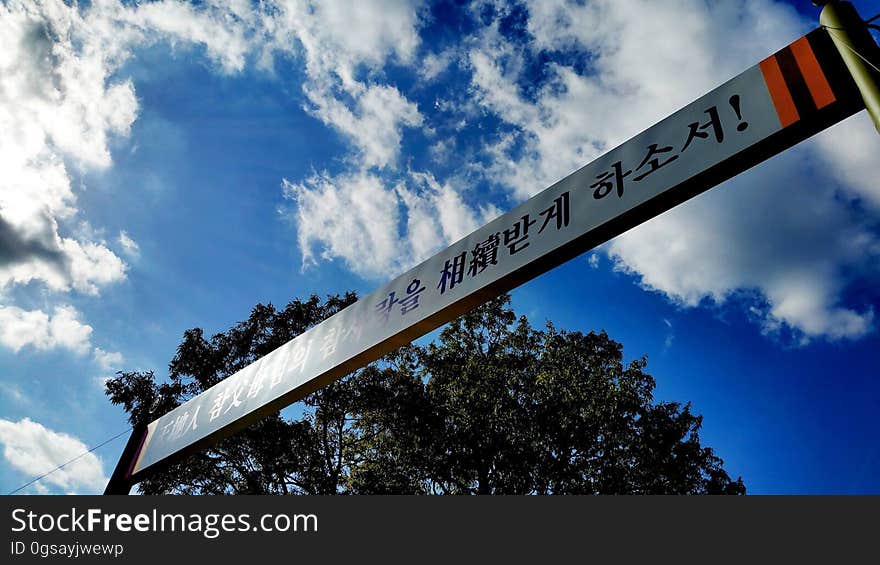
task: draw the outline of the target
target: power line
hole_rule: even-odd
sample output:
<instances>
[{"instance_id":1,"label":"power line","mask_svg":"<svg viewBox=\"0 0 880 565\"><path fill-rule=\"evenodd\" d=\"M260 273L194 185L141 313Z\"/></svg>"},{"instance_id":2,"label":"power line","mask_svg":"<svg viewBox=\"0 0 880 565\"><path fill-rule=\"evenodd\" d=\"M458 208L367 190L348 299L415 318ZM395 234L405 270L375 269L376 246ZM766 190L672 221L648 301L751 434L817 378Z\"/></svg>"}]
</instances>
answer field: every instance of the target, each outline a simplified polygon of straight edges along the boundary
<instances>
[{"instance_id":1,"label":"power line","mask_svg":"<svg viewBox=\"0 0 880 565\"><path fill-rule=\"evenodd\" d=\"M102 447L107 444L132 431L132 427L127 429L80 454L66 462L43 474L35 478L23 485L7 493L8 496L16 493L31 485L74 462L86 455Z\"/></svg>"},{"instance_id":2,"label":"power line","mask_svg":"<svg viewBox=\"0 0 880 565\"><path fill-rule=\"evenodd\" d=\"M880 72L880 68L850 45L837 36L838 39L842 45L843 45L854 54L864 61L864 62L875 70ZM840 29L827 26L821 26L826 29L831 33L831 30Z\"/></svg>"}]
</instances>

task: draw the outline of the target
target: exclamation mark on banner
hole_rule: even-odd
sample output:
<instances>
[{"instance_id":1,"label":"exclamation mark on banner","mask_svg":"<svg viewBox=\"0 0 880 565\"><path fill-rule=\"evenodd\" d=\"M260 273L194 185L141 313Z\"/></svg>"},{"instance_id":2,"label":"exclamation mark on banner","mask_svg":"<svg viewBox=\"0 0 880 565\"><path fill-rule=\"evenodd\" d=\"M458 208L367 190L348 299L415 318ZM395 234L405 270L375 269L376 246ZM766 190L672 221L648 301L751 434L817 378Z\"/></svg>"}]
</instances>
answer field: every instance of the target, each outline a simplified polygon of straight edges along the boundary
<instances>
[{"instance_id":1,"label":"exclamation mark on banner","mask_svg":"<svg viewBox=\"0 0 880 565\"><path fill-rule=\"evenodd\" d=\"M740 96L736 94L730 97L729 102L735 113L737 117L740 122L737 126L737 131L741 132L748 128L749 123L743 119L740 104Z\"/></svg>"}]
</instances>

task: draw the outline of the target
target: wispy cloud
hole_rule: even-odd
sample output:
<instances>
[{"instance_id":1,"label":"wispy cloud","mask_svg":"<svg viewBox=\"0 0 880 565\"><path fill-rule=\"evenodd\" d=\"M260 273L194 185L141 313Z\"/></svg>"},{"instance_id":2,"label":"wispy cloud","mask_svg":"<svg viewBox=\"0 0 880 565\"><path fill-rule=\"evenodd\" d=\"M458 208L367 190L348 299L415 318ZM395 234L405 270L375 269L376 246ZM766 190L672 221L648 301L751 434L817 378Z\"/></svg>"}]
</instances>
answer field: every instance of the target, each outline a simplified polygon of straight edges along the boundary
<instances>
[{"instance_id":1,"label":"wispy cloud","mask_svg":"<svg viewBox=\"0 0 880 565\"><path fill-rule=\"evenodd\" d=\"M93 352L94 360L103 371L110 371L121 370L121 366L124 361L124 357L120 352L110 351L106 351L96 346Z\"/></svg>"},{"instance_id":2,"label":"wispy cloud","mask_svg":"<svg viewBox=\"0 0 880 565\"><path fill-rule=\"evenodd\" d=\"M30 399L21 387L14 382L6 381L0 381L0 394L9 399L13 404L21 405L29 403Z\"/></svg>"},{"instance_id":3,"label":"wispy cloud","mask_svg":"<svg viewBox=\"0 0 880 565\"><path fill-rule=\"evenodd\" d=\"M664 350L669 349L672 345L674 341L675 335L673 325L671 321L665 318L664 317L663 321L666 328L666 335L664 341Z\"/></svg>"},{"instance_id":4,"label":"wispy cloud","mask_svg":"<svg viewBox=\"0 0 880 565\"><path fill-rule=\"evenodd\" d=\"M119 233L118 240L119 245L121 246L124 253L131 258L136 258L140 256L140 248L138 243L130 237L128 233L124 230Z\"/></svg>"}]
</instances>

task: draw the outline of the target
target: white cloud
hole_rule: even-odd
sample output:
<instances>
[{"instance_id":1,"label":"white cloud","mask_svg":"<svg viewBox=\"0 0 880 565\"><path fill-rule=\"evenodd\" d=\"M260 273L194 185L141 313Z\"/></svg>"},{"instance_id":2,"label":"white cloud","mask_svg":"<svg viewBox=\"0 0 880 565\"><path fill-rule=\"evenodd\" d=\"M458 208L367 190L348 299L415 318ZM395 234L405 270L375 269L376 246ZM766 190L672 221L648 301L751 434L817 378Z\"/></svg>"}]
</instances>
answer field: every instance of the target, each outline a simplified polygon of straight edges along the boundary
<instances>
[{"instance_id":1,"label":"white cloud","mask_svg":"<svg viewBox=\"0 0 880 565\"><path fill-rule=\"evenodd\" d=\"M415 104L407 100L396 88L383 85L371 85L358 89L354 109L341 99L330 95L328 91L318 89L308 84L305 91L315 106L310 110L320 119L331 125L344 135L358 148L360 164L365 167L395 165L401 147L402 131L403 126L419 126L422 122L422 117Z\"/></svg>"},{"instance_id":2,"label":"white cloud","mask_svg":"<svg viewBox=\"0 0 880 565\"><path fill-rule=\"evenodd\" d=\"M117 73L137 47L164 41L174 48L200 45L223 73L242 70L248 51L261 42L262 25L252 3L245 1L203 3L198 7L185 2L165 1L134 5L113 0L103 0L82 5L55 0L36 2L12 0L0 4L0 172L0 292L14 285L39 284L54 292L77 292L95 295L103 288L126 278L127 265L86 221L80 218L76 192L83 184L71 172L108 169L112 164L111 141L127 137L140 109L132 81ZM66 349L82 355L89 351L92 329L72 306L60 306L51 313L0 304L0 343L17 352L28 346L38 351ZM140 247L122 230L118 242L126 256L136 258ZM95 360L103 367L122 362L118 354L95 349Z\"/></svg>"},{"instance_id":3,"label":"white cloud","mask_svg":"<svg viewBox=\"0 0 880 565\"><path fill-rule=\"evenodd\" d=\"M441 184L429 173L411 172L391 186L373 173L362 171L338 176L317 175L300 184L284 181L285 195L296 202L293 218L296 225L305 266L315 263L317 255L326 260L341 259L356 273L370 279L388 278L423 260L441 248L473 231L482 222L492 218L499 212L493 207L488 207L477 214L463 201L461 193L449 184ZM406 220L400 228L402 216Z\"/></svg>"},{"instance_id":4,"label":"white cloud","mask_svg":"<svg viewBox=\"0 0 880 565\"><path fill-rule=\"evenodd\" d=\"M330 3L301 0L277 0L258 5L242 0L231 2L208 2L198 6L171 0L132 5L110 0L80 6L51 0L35 4L16 0L0 7L0 33L4 47L0 52L0 165L6 174L0 185L0 287L41 281L54 291L75 290L92 294L126 276L126 264L100 240L64 232L78 213L69 168L105 168L111 166L110 139L128 136L139 109L132 82L115 74L137 47L163 41L175 48L199 45L224 73L241 71L252 54L267 68L276 55L303 56L307 78L303 86L310 112L345 136L356 150L358 167L386 167L396 165L404 129L422 125L422 113L394 86L380 82L382 69L391 60L410 65L419 45L420 1L382 0ZM136 258L138 245L123 231L118 238L124 254Z\"/></svg>"},{"instance_id":5,"label":"white cloud","mask_svg":"<svg viewBox=\"0 0 880 565\"><path fill-rule=\"evenodd\" d=\"M535 193L781 47L810 28L791 7L766 0L710 4L694 0L657 3L632 0L602 0L584 4L559 1L529 2L531 44L525 47L509 44L493 26L483 31L468 56L476 100L517 129L500 137L487 153L494 159L487 172L520 199ZM691 307L707 301L721 304L733 296L752 295L764 331L792 328L804 338L858 338L872 329L873 311L869 306L854 309L841 304L849 272L878 264L878 239L848 203L836 197L835 187L875 208L880 199L876 154L880 144L862 115L680 207L622 235L603 247L618 269L634 274L646 288L658 291L680 304ZM577 49L593 55L585 75L563 65L550 66L551 78L532 102L521 94L518 83L529 50ZM825 166L824 172L813 165L817 157ZM796 192L796 206L786 195Z\"/></svg>"},{"instance_id":6,"label":"white cloud","mask_svg":"<svg viewBox=\"0 0 880 565\"><path fill-rule=\"evenodd\" d=\"M0 306L0 343L16 352L28 346L40 351L55 349L66 349L81 355L87 353L91 347L90 340L93 328L81 322L79 312L72 306L57 306L52 315L39 310L27 311L14 306Z\"/></svg>"},{"instance_id":7,"label":"white cloud","mask_svg":"<svg viewBox=\"0 0 880 565\"><path fill-rule=\"evenodd\" d=\"M96 346L93 353L94 360L102 370L107 371L119 370L124 361L124 357L120 352L106 351Z\"/></svg>"},{"instance_id":8,"label":"white cloud","mask_svg":"<svg viewBox=\"0 0 880 565\"><path fill-rule=\"evenodd\" d=\"M119 245L122 247L124 253L131 258L137 258L140 254L140 247L138 243L129 236L127 232L123 230L119 233L118 240Z\"/></svg>"},{"instance_id":9,"label":"white cloud","mask_svg":"<svg viewBox=\"0 0 880 565\"><path fill-rule=\"evenodd\" d=\"M455 143L455 139L441 139L430 146L429 151L432 160L436 163L446 163L454 155Z\"/></svg>"},{"instance_id":10,"label":"white cloud","mask_svg":"<svg viewBox=\"0 0 880 565\"><path fill-rule=\"evenodd\" d=\"M27 478L37 477L81 455L88 450L88 446L78 439L70 435L53 431L38 423L25 418L17 422L0 419L0 443L4 444L3 454L7 465L23 474ZM37 492L46 492L45 485L51 485L66 493L95 494L102 491L108 480L104 473L101 460L94 453L87 453L75 461L41 479Z\"/></svg>"},{"instance_id":11,"label":"white cloud","mask_svg":"<svg viewBox=\"0 0 880 565\"><path fill-rule=\"evenodd\" d=\"M304 266L314 264L316 253L325 259L341 258L351 269L363 276L374 278L387 274L387 269L395 269L398 261L396 236L397 232L398 208L396 195L385 188L379 178L366 172L334 177L319 174L297 185L285 180L283 185L286 197L296 200L295 220Z\"/></svg>"},{"instance_id":12,"label":"white cloud","mask_svg":"<svg viewBox=\"0 0 880 565\"><path fill-rule=\"evenodd\" d=\"M415 242L415 230L425 225L433 225L433 238L418 241L418 245L422 252L415 253L416 262L423 260L442 247L467 235L479 227L478 218L464 202L460 193L449 183L440 184L430 173L418 173L414 172L410 174L414 189L408 190L401 184L397 188L409 212L408 231L411 241ZM413 216L419 216L414 222Z\"/></svg>"},{"instance_id":13,"label":"white cloud","mask_svg":"<svg viewBox=\"0 0 880 565\"><path fill-rule=\"evenodd\" d=\"M305 0L279 0L272 3L272 19L265 22L270 38L270 48L278 52L292 51L298 43L305 54L309 75L318 79L328 72L336 74L347 86L354 85L358 64L380 69L390 57L405 63L411 61L419 44L418 32L420 1L402 0L366 0L346 2L316 2Z\"/></svg>"},{"instance_id":14,"label":"white cloud","mask_svg":"<svg viewBox=\"0 0 880 565\"><path fill-rule=\"evenodd\" d=\"M249 1L207 2L197 7L189 3L169 0L134 5L110 0L81 5L55 0L36 2L13 0L0 6L0 169L4 173L0 183L0 288L38 282L55 291L78 291L96 295L102 287L125 279L126 264L101 241L70 228L79 212L70 171L108 168L112 163L110 147L112 139L127 137L140 109L132 81L116 74L137 47L163 41L175 48L199 45L222 72L238 72L244 67L248 52L266 44L264 20L271 10L259 13ZM135 253L134 241L120 239L126 254Z\"/></svg>"},{"instance_id":15,"label":"white cloud","mask_svg":"<svg viewBox=\"0 0 880 565\"><path fill-rule=\"evenodd\" d=\"M0 170L5 171L0 183L0 288L40 282L53 291L98 294L101 288L125 279L127 266L103 241L71 229L79 213L71 170L105 169L111 165L110 140L128 136L139 109L133 82L116 74L139 47L163 41L175 49L199 46L223 73L239 72L253 56L267 69L276 55L303 57L307 78L302 87L309 103L307 110L342 134L358 152L350 158L361 167L393 167L397 161L405 129L422 125L421 112L396 87L382 83L382 70L389 61L412 64L419 42L420 1L392 0L329 3L304 0L271 0L257 5L246 0L223 1L214 0L197 5L173 0L133 4L110 0L81 5L52 0L36 3L14 0L0 6ZM118 239L123 254L136 259L139 246L123 230Z\"/></svg>"},{"instance_id":16,"label":"white cloud","mask_svg":"<svg viewBox=\"0 0 880 565\"><path fill-rule=\"evenodd\" d=\"M165 0L140 4L133 9L116 8L120 19L150 38L162 41L170 41L173 46L178 41L203 46L209 58L218 63L223 71L229 73L241 71L245 66L247 54L253 47L253 35L258 32L259 14L245 1L211 1L199 8L185 2Z\"/></svg>"},{"instance_id":17,"label":"white cloud","mask_svg":"<svg viewBox=\"0 0 880 565\"><path fill-rule=\"evenodd\" d=\"M127 135L138 109L131 81L110 79L113 70L121 61L112 49L104 49L108 38L91 32L75 7L51 1L39 4L15 2L0 6L0 120L0 170L5 171L0 182L0 287L39 281L58 292L73 289L94 294L100 287L125 277L125 264L101 242L62 235L65 223L76 215L76 201L66 163L85 168L105 168L110 165L109 138Z\"/></svg>"},{"instance_id":18,"label":"white cloud","mask_svg":"<svg viewBox=\"0 0 880 565\"><path fill-rule=\"evenodd\" d=\"M423 80L430 81L434 79L444 71L455 59L457 55L452 49L437 53L428 53L422 60L419 69L419 74Z\"/></svg>"},{"instance_id":19,"label":"white cloud","mask_svg":"<svg viewBox=\"0 0 880 565\"><path fill-rule=\"evenodd\" d=\"M16 404L20 405L29 403L30 400L20 386L13 382L8 382L0 381L0 393Z\"/></svg>"},{"instance_id":20,"label":"white cloud","mask_svg":"<svg viewBox=\"0 0 880 565\"><path fill-rule=\"evenodd\" d=\"M739 292L758 289L767 303L762 321L766 329L775 329L780 322L799 330L809 337L826 336L830 338L861 337L871 328L873 314L869 307L860 312L841 307L838 302L845 283L843 271L877 259L875 236L857 222L846 206L835 204L833 191L823 183L805 178L800 171L808 157L804 151L793 151L761 166L759 174L733 179L712 192L685 204L613 240L607 248L617 268L636 274L644 286L661 291L680 304L694 306L707 299L719 304ZM779 197L783 186L798 191L798 204L794 206Z\"/></svg>"},{"instance_id":21,"label":"white cloud","mask_svg":"<svg viewBox=\"0 0 880 565\"><path fill-rule=\"evenodd\" d=\"M873 212L880 212L880 167L880 136L863 111L861 114L823 132L815 138L814 155L841 180L840 186L851 196L860 199L863 204Z\"/></svg>"},{"instance_id":22,"label":"white cloud","mask_svg":"<svg viewBox=\"0 0 880 565\"><path fill-rule=\"evenodd\" d=\"M360 163L365 167L395 165L399 153L403 128L420 126L423 118L415 105L394 87L375 83L384 65L393 60L406 64L411 62L419 43L418 30L420 2L401 0L364 0L357 2L314 2L289 0L278 2L273 16L267 23L270 39L266 49L291 53L298 45L304 54L309 81L302 88L311 104L306 108L318 118L344 135L358 150Z\"/></svg>"},{"instance_id":23,"label":"white cloud","mask_svg":"<svg viewBox=\"0 0 880 565\"><path fill-rule=\"evenodd\" d=\"M672 345L674 341L675 337L674 329L672 322L664 318L663 321L666 328L666 335L664 341L664 345L663 349L668 350Z\"/></svg>"}]
</instances>

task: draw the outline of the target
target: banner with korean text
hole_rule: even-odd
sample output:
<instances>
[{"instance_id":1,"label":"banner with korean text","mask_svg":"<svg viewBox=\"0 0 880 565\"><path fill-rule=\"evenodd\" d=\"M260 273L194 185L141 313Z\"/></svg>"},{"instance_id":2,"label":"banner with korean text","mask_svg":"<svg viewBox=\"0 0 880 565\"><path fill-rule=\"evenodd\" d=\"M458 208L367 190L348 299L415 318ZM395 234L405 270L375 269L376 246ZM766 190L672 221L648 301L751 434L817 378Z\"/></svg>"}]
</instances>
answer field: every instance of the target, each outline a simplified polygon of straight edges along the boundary
<instances>
[{"instance_id":1,"label":"banner with korean text","mask_svg":"<svg viewBox=\"0 0 880 565\"><path fill-rule=\"evenodd\" d=\"M825 30L819 29L808 34L464 238L364 298L151 423L137 446L128 474L133 481L143 478L151 468L206 446L291 403L437 327L476 306L531 279L735 175L864 108L859 93ZM796 187L774 187L782 199L797 199Z\"/></svg>"}]
</instances>

